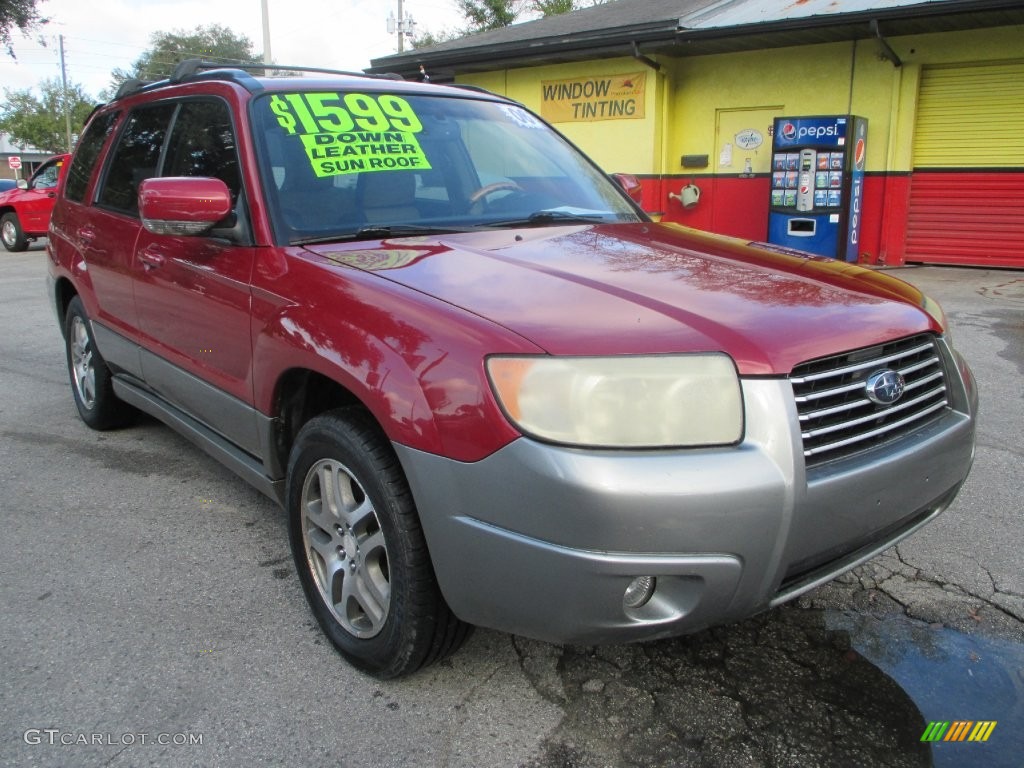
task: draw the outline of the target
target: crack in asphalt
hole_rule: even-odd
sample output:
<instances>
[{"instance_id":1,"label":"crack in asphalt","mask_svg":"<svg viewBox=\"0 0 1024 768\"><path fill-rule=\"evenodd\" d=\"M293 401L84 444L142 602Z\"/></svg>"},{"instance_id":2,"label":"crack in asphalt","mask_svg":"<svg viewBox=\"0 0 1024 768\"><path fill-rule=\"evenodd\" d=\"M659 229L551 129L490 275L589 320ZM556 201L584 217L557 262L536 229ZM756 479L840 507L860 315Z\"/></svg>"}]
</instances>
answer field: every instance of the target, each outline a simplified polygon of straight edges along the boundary
<instances>
[{"instance_id":1,"label":"crack in asphalt","mask_svg":"<svg viewBox=\"0 0 1024 768\"><path fill-rule=\"evenodd\" d=\"M898 545L893 550L899 562L907 568L913 571L913 575L903 577L915 582L929 584L939 587L943 593L957 595L979 601L986 606L1004 617L1014 622L1021 623L1023 619L994 601L992 597L997 594L1008 594L998 589L994 578L989 570L985 566L973 559L972 560L988 577L993 586L993 594L989 596L980 595L960 585L942 581L938 577L929 575L907 561L900 550ZM907 617L922 619L910 604L906 604L895 596L890 589L886 589L887 580L879 583L876 588L904 607ZM977 620L976 616L969 613L972 619Z\"/></svg>"}]
</instances>

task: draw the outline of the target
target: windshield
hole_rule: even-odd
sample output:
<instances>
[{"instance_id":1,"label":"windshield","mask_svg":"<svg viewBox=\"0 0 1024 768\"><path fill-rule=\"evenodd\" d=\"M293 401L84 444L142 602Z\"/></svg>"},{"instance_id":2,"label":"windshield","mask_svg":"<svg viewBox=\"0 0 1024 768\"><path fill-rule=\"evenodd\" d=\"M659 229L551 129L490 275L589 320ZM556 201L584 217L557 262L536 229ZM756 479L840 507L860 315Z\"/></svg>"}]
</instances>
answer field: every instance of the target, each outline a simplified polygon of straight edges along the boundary
<instances>
[{"instance_id":1,"label":"windshield","mask_svg":"<svg viewBox=\"0 0 1024 768\"><path fill-rule=\"evenodd\" d=\"M271 211L280 240L291 243L348 238L370 238L509 225L537 226L568 221L638 221L641 217L616 187L580 153L530 113L517 106L467 98L352 92L296 92L266 94L254 100L252 116Z\"/></svg>"}]
</instances>

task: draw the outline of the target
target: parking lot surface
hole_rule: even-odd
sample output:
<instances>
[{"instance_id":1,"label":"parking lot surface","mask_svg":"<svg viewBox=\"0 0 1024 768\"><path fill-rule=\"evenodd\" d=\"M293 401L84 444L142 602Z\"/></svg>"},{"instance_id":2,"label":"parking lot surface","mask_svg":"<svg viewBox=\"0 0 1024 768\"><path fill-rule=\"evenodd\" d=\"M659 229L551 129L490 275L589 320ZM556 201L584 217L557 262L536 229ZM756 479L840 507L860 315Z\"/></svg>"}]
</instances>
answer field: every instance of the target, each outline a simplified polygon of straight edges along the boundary
<instances>
[{"instance_id":1,"label":"parking lot surface","mask_svg":"<svg viewBox=\"0 0 1024 768\"><path fill-rule=\"evenodd\" d=\"M954 342L974 367L983 395L975 469L955 505L928 528L849 575L784 607L739 624L665 642L613 647L556 646L480 630L455 657L408 679L384 684L355 672L323 640L304 602L288 549L284 517L277 507L160 423L144 418L128 429L97 434L79 422L70 394L60 333L44 294L45 252L39 243L25 253L0 256L0 587L0 766L84 766L531 766L1018 766L1024 743L1024 526L1021 503L1024 348L1024 276L1021 272L927 267L891 270L940 299L952 321ZM920 738L931 721L996 721L985 743L925 743Z\"/></svg>"}]
</instances>

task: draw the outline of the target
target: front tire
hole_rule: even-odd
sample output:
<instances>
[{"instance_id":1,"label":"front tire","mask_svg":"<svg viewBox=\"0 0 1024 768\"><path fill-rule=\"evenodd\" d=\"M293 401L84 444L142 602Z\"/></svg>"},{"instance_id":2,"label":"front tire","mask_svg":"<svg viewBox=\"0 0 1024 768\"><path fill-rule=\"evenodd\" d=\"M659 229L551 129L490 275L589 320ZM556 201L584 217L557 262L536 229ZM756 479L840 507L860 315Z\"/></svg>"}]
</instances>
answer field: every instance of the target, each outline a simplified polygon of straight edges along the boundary
<instances>
[{"instance_id":1,"label":"front tire","mask_svg":"<svg viewBox=\"0 0 1024 768\"><path fill-rule=\"evenodd\" d=\"M66 356L75 404L82 420L90 427L97 430L111 429L126 423L132 415L131 407L117 398L113 390L110 371L95 344L90 323L80 298L76 296L70 301L65 317L65 334Z\"/></svg>"},{"instance_id":2,"label":"front tire","mask_svg":"<svg viewBox=\"0 0 1024 768\"><path fill-rule=\"evenodd\" d=\"M9 212L0 217L0 239L6 249L11 252L18 252L26 250L28 242L16 213Z\"/></svg>"},{"instance_id":3,"label":"front tire","mask_svg":"<svg viewBox=\"0 0 1024 768\"><path fill-rule=\"evenodd\" d=\"M311 419L299 432L289 461L286 496L290 542L300 580L312 610L325 634L351 664L383 680L409 674L456 651L471 629L452 614L438 588L414 502L400 466L387 439L364 410L353 407L336 410Z\"/></svg>"}]
</instances>

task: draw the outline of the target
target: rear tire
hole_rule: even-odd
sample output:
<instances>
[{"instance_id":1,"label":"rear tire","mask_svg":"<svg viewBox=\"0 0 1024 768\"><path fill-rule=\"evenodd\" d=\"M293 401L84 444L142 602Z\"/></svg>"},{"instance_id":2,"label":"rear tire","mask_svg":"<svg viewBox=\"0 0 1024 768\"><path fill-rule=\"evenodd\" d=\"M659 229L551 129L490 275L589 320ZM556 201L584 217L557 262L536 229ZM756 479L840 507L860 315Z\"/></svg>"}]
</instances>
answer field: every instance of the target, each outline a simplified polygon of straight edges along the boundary
<instances>
[{"instance_id":1,"label":"rear tire","mask_svg":"<svg viewBox=\"0 0 1024 768\"><path fill-rule=\"evenodd\" d=\"M118 399L113 390L110 371L95 345L91 324L79 297L75 296L70 302L65 317L65 336L66 356L75 404L82 420L90 427L97 430L108 430L122 425L129 421L133 413L132 407Z\"/></svg>"},{"instance_id":2,"label":"rear tire","mask_svg":"<svg viewBox=\"0 0 1024 768\"><path fill-rule=\"evenodd\" d=\"M381 679L403 676L452 654L464 641L472 628L452 615L439 590L412 496L392 447L370 416L359 407L334 410L310 420L299 432L289 460L286 495L290 543L300 580L311 608L325 634L349 663Z\"/></svg>"},{"instance_id":3,"label":"rear tire","mask_svg":"<svg viewBox=\"0 0 1024 768\"><path fill-rule=\"evenodd\" d=\"M16 213L9 212L0 217L0 239L6 249L11 252L18 252L26 250L28 242Z\"/></svg>"}]
</instances>

